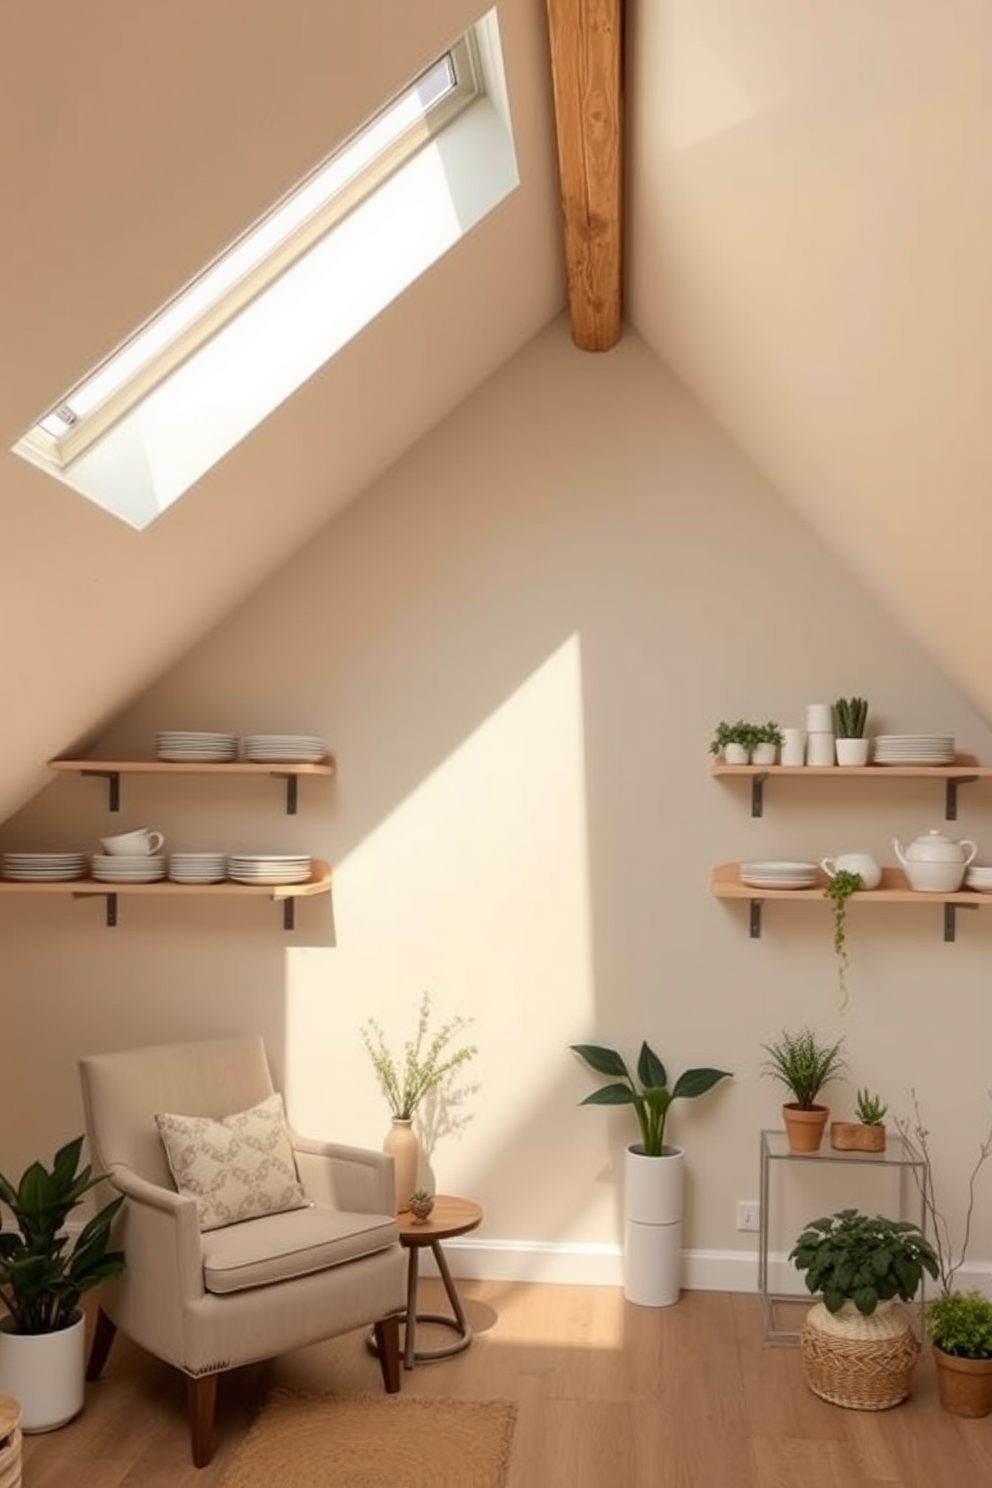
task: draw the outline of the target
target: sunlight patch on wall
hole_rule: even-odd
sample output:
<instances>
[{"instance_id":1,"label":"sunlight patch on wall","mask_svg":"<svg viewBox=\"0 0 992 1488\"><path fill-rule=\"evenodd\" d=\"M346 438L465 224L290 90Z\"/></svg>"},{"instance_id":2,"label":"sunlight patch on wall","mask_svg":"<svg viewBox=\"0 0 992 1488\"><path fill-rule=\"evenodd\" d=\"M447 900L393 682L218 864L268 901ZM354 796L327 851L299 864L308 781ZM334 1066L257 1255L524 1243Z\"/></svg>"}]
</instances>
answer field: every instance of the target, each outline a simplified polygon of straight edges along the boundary
<instances>
[{"instance_id":1,"label":"sunlight patch on wall","mask_svg":"<svg viewBox=\"0 0 992 1488\"><path fill-rule=\"evenodd\" d=\"M431 989L438 1023L459 1013L470 1017L478 1055L464 1070L464 1083L479 1086L462 1108L472 1116L460 1139L439 1144L444 1190L472 1192L485 1165L503 1162L518 1114L552 1101L556 1121L575 1119L557 1094L568 1073L566 1048L577 1017L582 1025L593 1017L590 887L580 645L576 636L561 646L403 799L370 827L358 845L333 867L337 948L287 952L287 1064L294 1117L304 1131L345 1133L344 1140L381 1144L389 1116L360 1037L361 1024L372 1014L399 1048L415 1029L421 991ZM526 1172L526 1150L514 1155L518 1182L542 1184L542 1174Z\"/></svg>"}]
</instances>

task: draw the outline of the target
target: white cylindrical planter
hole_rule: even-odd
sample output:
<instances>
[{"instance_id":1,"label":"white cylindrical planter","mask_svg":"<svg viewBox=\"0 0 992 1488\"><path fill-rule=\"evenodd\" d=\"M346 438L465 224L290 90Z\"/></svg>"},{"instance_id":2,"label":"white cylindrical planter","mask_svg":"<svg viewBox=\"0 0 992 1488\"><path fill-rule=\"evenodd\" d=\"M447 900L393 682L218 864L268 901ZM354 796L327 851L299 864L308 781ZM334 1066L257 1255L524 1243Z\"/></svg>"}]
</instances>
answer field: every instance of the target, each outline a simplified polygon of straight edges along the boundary
<instances>
[{"instance_id":1,"label":"white cylindrical planter","mask_svg":"<svg viewBox=\"0 0 992 1488\"><path fill-rule=\"evenodd\" d=\"M641 1148L633 1146L627 1149L625 1158L624 1296L629 1301L640 1306L659 1307L671 1305L678 1301L681 1285L681 1242L683 1175L684 1165L682 1149L667 1145L659 1157L646 1157Z\"/></svg>"},{"instance_id":2,"label":"white cylindrical planter","mask_svg":"<svg viewBox=\"0 0 992 1488\"><path fill-rule=\"evenodd\" d=\"M836 737L835 742L835 748L837 764L841 766L863 766L868 763L870 740L866 738L852 738Z\"/></svg>"},{"instance_id":3,"label":"white cylindrical planter","mask_svg":"<svg viewBox=\"0 0 992 1488\"><path fill-rule=\"evenodd\" d=\"M65 1425L81 1411L84 1402L85 1344L85 1319L80 1311L71 1326L58 1332L35 1335L16 1334L12 1330L10 1317L0 1320L0 1391L18 1400L21 1410L21 1430L26 1433L50 1431Z\"/></svg>"}]
</instances>

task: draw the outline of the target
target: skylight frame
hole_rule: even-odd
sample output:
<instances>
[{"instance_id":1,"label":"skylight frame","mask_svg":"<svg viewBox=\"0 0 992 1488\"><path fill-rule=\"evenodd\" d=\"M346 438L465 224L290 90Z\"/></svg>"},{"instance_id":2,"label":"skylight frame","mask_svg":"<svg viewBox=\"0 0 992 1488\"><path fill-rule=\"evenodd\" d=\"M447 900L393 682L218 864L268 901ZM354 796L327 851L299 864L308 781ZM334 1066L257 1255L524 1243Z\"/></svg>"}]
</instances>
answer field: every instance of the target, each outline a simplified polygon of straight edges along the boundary
<instances>
[{"instance_id":1,"label":"skylight frame","mask_svg":"<svg viewBox=\"0 0 992 1488\"><path fill-rule=\"evenodd\" d=\"M339 223L389 177L484 93L483 74L474 30L463 35L358 131L300 182L75 387L60 398L14 447L23 457L64 472L167 377ZM325 197L273 246L206 307L194 320L85 411L74 410L72 402L119 360L125 357L186 299L193 296L220 264L266 230L271 223L373 132L446 63L451 69L452 83L438 98L422 109ZM64 427L56 434L51 424L57 420Z\"/></svg>"}]
</instances>

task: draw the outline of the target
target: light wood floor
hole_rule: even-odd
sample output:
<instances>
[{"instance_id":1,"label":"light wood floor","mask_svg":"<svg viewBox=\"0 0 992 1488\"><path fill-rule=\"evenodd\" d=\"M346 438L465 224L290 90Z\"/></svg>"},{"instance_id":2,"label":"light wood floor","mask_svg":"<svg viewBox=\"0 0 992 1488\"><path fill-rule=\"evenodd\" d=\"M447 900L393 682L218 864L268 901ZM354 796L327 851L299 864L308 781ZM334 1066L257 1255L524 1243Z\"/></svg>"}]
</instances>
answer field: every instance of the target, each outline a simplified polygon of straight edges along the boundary
<instances>
[{"instance_id":1,"label":"light wood floor","mask_svg":"<svg viewBox=\"0 0 992 1488\"><path fill-rule=\"evenodd\" d=\"M520 1404L508 1488L890 1488L985 1488L992 1483L992 1418L967 1422L942 1413L926 1348L917 1367L912 1397L886 1413L850 1411L821 1402L804 1386L798 1349L763 1344L757 1299L750 1295L691 1292L676 1307L647 1311L624 1303L618 1289L465 1281L459 1284L476 1337L466 1354L403 1371L402 1390L422 1397L505 1398ZM88 1386L84 1413L59 1432L25 1438L24 1488L216 1488L252 1416L271 1384L286 1383L329 1392L379 1391L379 1367L355 1333L267 1364L221 1376L218 1405L217 1448L212 1465L199 1472L190 1463L182 1379L118 1337L102 1382ZM419 1304L426 1310L443 1310L439 1283L424 1279ZM433 1341L422 1327L420 1342Z\"/></svg>"}]
</instances>

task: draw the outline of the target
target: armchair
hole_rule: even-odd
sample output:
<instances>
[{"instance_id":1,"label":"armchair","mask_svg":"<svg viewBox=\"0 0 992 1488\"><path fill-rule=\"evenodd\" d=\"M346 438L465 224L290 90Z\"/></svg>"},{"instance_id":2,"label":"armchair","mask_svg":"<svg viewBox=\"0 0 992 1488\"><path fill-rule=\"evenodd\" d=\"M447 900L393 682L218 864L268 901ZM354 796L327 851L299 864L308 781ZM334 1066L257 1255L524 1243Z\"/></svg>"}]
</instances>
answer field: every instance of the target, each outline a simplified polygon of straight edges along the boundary
<instances>
[{"instance_id":1,"label":"armchair","mask_svg":"<svg viewBox=\"0 0 992 1488\"><path fill-rule=\"evenodd\" d=\"M126 1252L126 1270L102 1290L86 1378L99 1379L118 1327L137 1344L185 1373L193 1462L202 1468L210 1459L218 1374L373 1323L385 1390L399 1390L399 1317L405 1305L406 1264L397 1233L392 1159L380 1152L303 1138L288 1128L299 1184L296 1208L202 1228L200 1200L177 1189L155 1117L167 1112L220 1121L255 1107L275 1094L261 1037L239 1036L83 1057L79 1069L91 1160L109 1192L127 1197L115 1222L114 1242Z\"/></svg>"}]
</instances>

